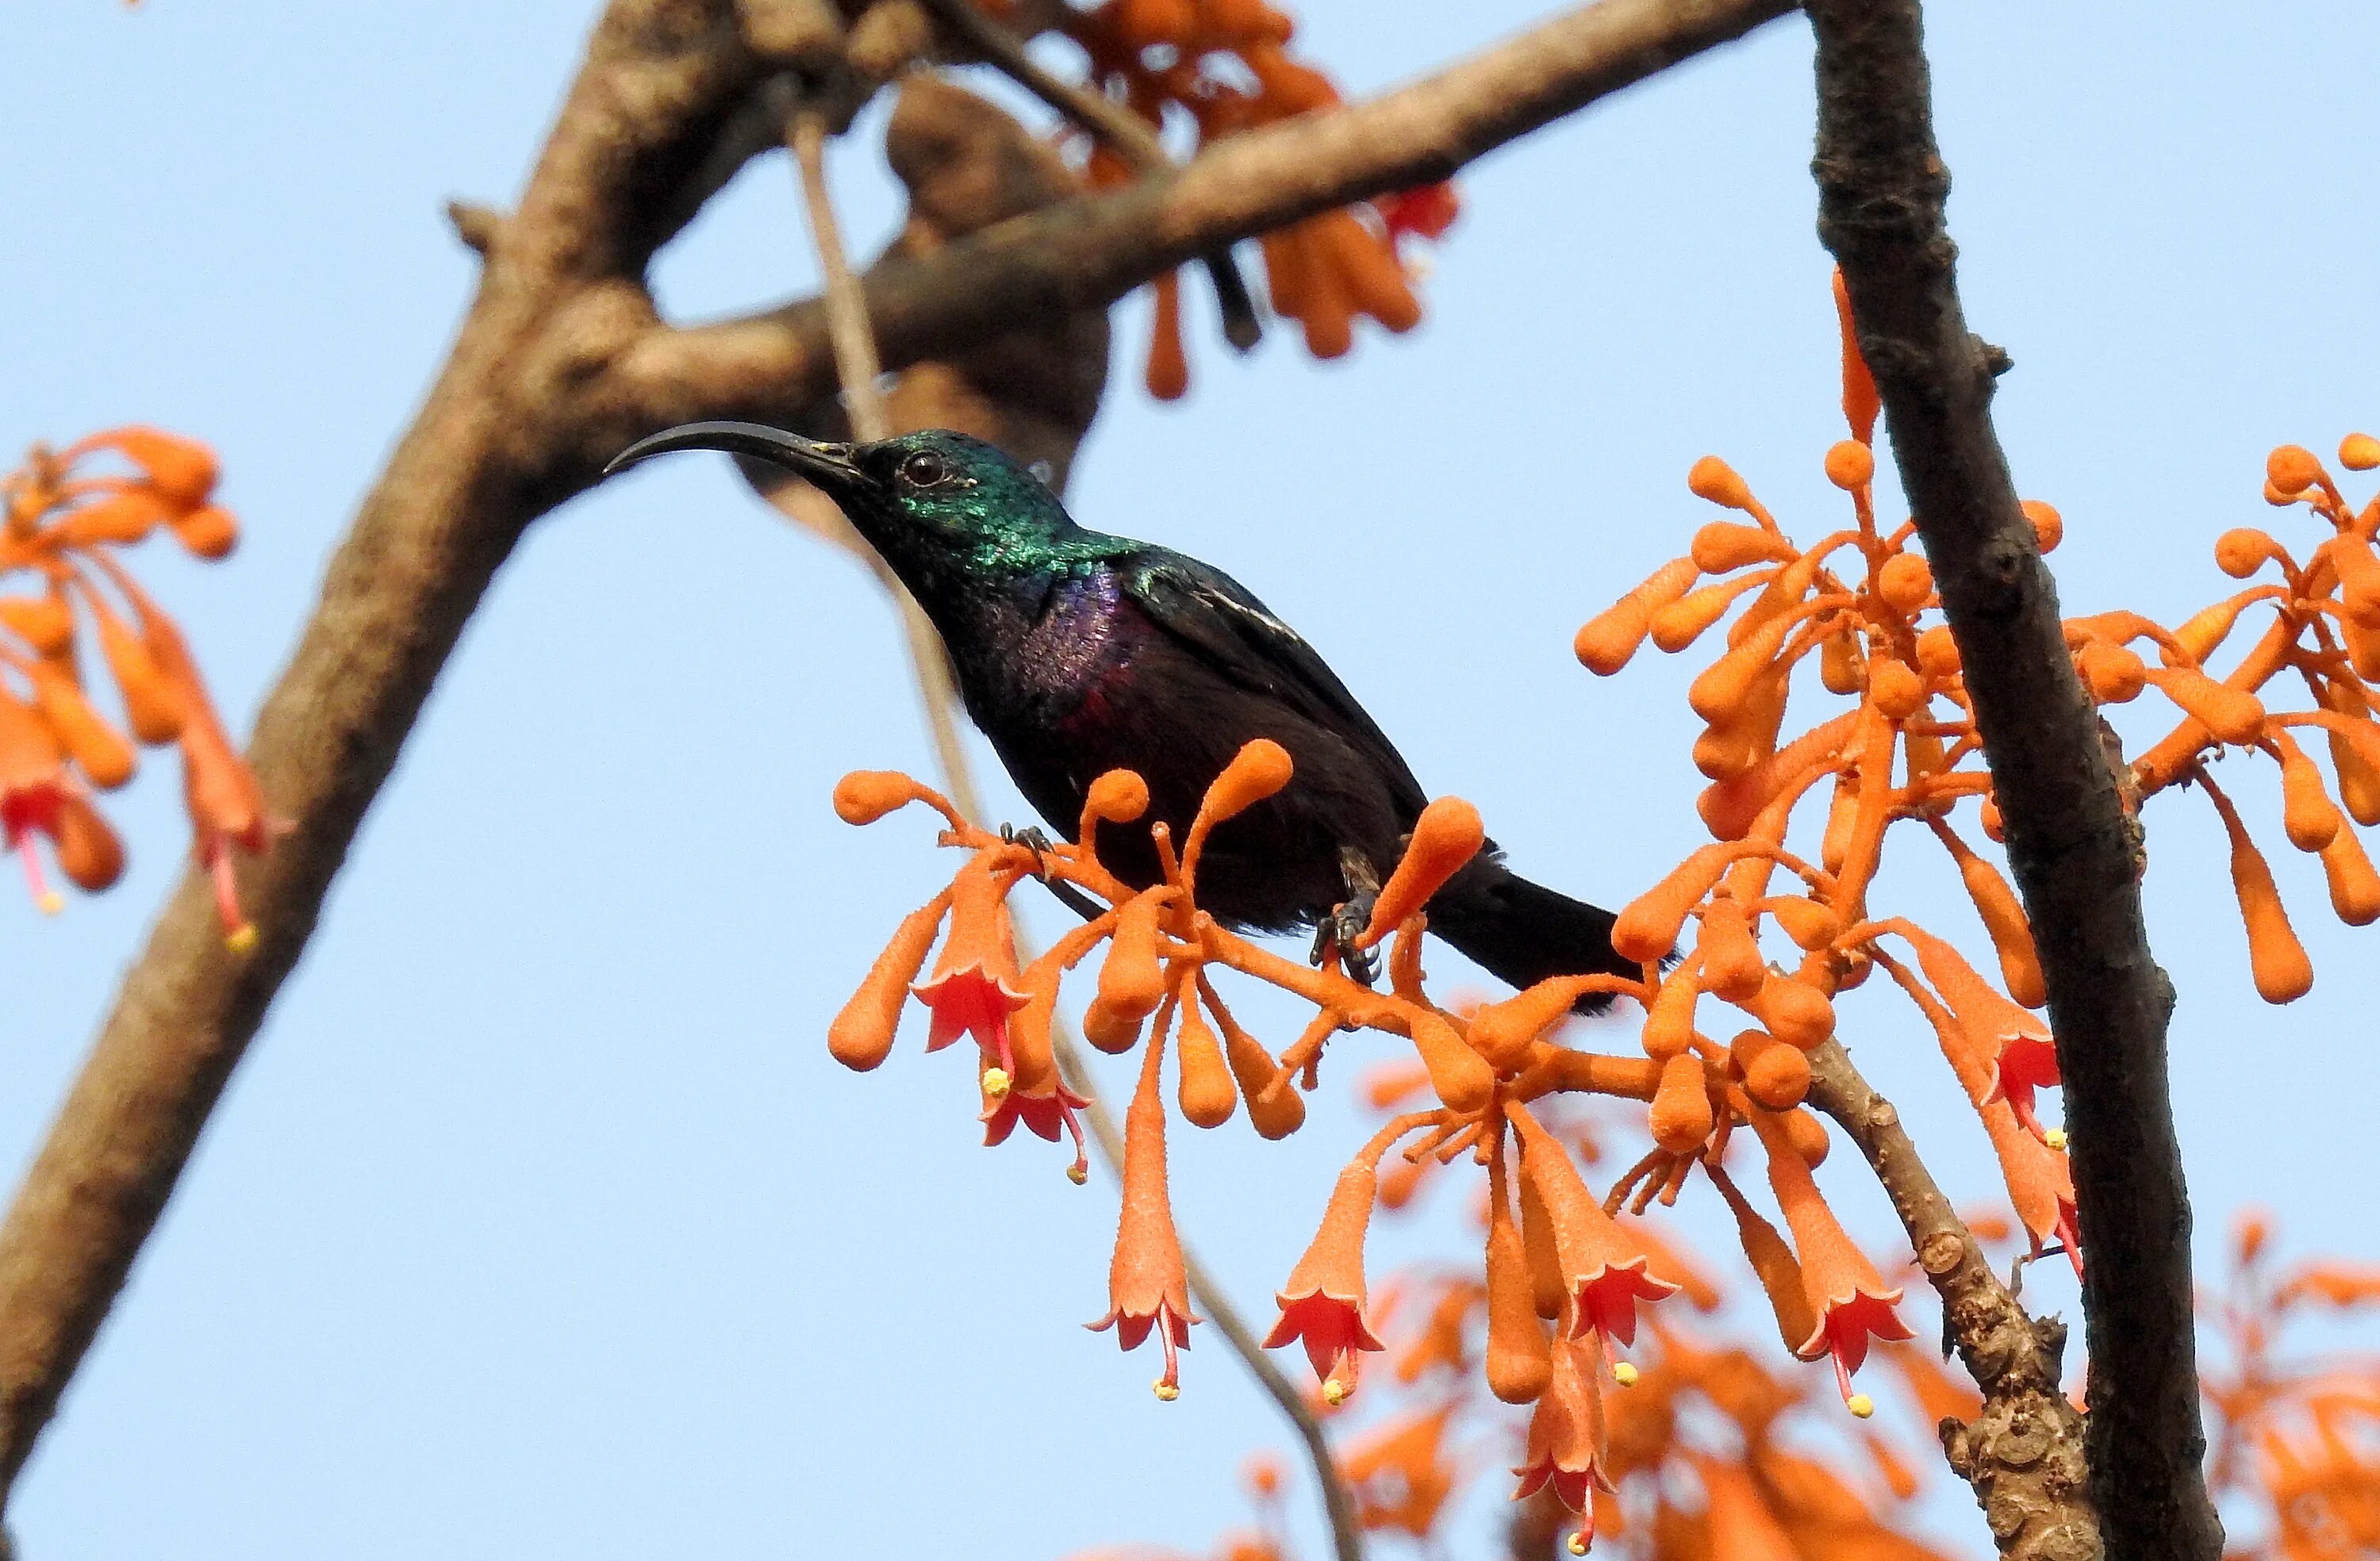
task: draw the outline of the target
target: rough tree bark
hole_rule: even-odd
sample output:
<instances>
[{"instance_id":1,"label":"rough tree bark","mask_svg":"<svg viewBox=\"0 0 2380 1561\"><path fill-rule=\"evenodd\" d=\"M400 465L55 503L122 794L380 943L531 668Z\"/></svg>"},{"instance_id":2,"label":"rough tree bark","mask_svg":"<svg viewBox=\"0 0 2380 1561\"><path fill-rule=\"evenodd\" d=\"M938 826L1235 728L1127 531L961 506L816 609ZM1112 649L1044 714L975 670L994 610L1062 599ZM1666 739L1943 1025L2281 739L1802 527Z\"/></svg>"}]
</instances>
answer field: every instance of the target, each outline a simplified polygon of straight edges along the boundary
<instances>
[{"instance_id":1,"label":"rough tree bark","mask_svg":"<svg viewBox=\"0 0 2380 1561\"><path fill-rule=\"evenodd\" d=\"M516 213L457 208L456 228L487 260L480 288L436 381L333 558L315 614L260 716L250 755L274 811L293 828L241 880L261 940L247 957L226 953L204 883L186 877L167 903L0 1229L0 1500L12 1485L156 1221L223 1087L310 935L330 882L471 611L528 524L594 483L605 459L637 437L691 417L777 417L832 394L834 370L815 302L711 327L678 329L661 321L642 279L647 263L745 158L774 139L755 133L752 98L775 71L807 62L771 55L752 0L611 0ZM1328 206L1443 176L1481 153L1791 9L1779 0L1601 0L1386 97L1246 135L1113 195L1073 200L872 274L868 292L887 367L953 356L1030 322L1107 304L1161 270Z\"/></svg>"},{"instance_id":2,"label":"rough tree bark","mask_svg":"<svg viewBox=\"0 0 2380 1561\"><path fill-rule=\"evenodd\" d=\"M1885 405L1892 448L1958 646L2005 826L2010 859L2038 943L2061 1073L2084 1256L2083 1301L2090 1351L2086 1459L2107 1555L2120 1561L2217 1561L2223 1536L2204 1483L2189 1245L2191 1216L2168 1095L2166 1034L2174 995L2147 946L2131 836L2091 703L2066 650L2057 597L1993 428L1988 405L2005 357L1967 329L1943 213L1949 180L1932 130L1929 79L1916 0L1814 0L1806 6L1817 39L1819 232L1843 271L1860 338Z\"/></svg>"}]
</instances>

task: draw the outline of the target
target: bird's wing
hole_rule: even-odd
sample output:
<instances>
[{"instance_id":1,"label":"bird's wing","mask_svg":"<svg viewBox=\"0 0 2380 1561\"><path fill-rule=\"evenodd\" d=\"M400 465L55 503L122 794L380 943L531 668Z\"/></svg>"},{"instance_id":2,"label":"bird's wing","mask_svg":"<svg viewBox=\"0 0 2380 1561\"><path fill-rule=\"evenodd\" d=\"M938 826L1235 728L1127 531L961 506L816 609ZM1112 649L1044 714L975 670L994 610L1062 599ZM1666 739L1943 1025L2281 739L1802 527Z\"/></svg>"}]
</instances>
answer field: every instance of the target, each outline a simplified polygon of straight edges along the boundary
<instances>
[{"instance_id":1,"label":"bird's wing","mask_svg":"<svg viewBox=\"0 0 2380 1561\"><path fill-rule=\"evenodd\" d=\"M1168 635L1232 684L1274 699L1305 720L1366 752L1392 783L1407 793L1416 811L1424 795L1393 744L1324 660L1300 635L1231 576L1183 555L1150 549L1131 559L1123 573L1127 595Z\"/></svg>"}]
</instances>

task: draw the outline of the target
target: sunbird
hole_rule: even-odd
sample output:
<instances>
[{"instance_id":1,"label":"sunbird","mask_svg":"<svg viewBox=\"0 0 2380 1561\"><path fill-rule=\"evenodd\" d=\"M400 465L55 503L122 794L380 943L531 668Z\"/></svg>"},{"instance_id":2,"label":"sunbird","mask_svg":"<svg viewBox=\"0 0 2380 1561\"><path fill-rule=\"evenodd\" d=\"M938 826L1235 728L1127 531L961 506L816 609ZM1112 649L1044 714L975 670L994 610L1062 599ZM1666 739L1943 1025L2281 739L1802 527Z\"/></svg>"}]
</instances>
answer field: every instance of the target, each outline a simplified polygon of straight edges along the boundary
<instances>
[{"instance_id":1,"label":"sunbird","mask_svg":"<svg viewBox=\"0 0 2380 1561\"><path fill-rule=\"evenodd\" d=\"M1287 789L1213 829L1196 882L1199 905L1232 928L1275 933L1316 927L1315 962L1336 955L1362 980L1373 970L1352 947L1427 798L1399 752L1316 650L1250 592L1221 571L1169 549L1080 527L1043 481L992 445L953 430L924 430L868 443L820 442L757 423L704 420L670 429L638 442L611 462L606 476L659 454L698 448L753 457L796 473L829 496L913 595L943 639L965 707L1025 797L1056 833L1072 840L1090 782L1113 768L1135 770L1149 789L1148 818L1131 825L1098 825L1099 859L1127 884L1146 889L1162 877L1148 822L1161 819L1182 839L1209 782L1251 739L1271 738L1291 755L1295 777ZM1612 914L1514 875L1491 842L1427 902L1427 929L1515 988L1556 975L1642 973L1611 948Z\"/></svg>"}]
</instances>

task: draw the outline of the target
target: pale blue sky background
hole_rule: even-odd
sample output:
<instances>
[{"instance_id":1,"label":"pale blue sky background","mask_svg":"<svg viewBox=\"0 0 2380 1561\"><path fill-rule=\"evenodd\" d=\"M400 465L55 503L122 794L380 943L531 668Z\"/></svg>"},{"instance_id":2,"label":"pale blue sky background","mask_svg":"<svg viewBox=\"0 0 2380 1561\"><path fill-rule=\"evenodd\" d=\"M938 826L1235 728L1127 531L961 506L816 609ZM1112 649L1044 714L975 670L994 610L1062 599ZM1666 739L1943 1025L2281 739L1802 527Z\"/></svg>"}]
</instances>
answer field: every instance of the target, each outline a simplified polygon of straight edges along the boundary
<instances>
[{"instance_id":1,"label":"pale blue sky background","mask_svg":"<svg viewBox=\"0 0 2380 1561\"><path fill-rule=\"evenodd\" d=\"M544 521L496 584L366 829L325 918L22 1487L15 1524L30 1557L889 1556L947 1549L1013 1561L1135 1538L1201 1547L1238 1513L1230 1476L1243 1449L1281 1439L1230 1361L1202 1340L1179 1404L1150 1399L1151 1364L1076 1326L1101 1313L1111 1194L1071 1188L1038 1142L979 1149L965 1062L904 1047L879 1074L848 1076L824 1055L824 1023L899 916L947 871L917 820L854 833L826 809L842 770L929 763L889 617L856 569L755 509L717 463L680 460ZM1569 656L1575 625L1680 548L1703 514L1682 482L1696 455L1722 452L1805 534L1839 517L1818 460L1839 430L1825 260L1813 236L1807 32L1789 21L1493 157L1472 172L1417 333L1318 369L1280 334L1245 364L1200 341L1187 405L1157 408L1137 393L1142 309L1120 309L1116 388L1078 467L1077 513L1220 563L1306 631L1399 740L1427 786L1469 795L1532 874L1615 903L1694 843L1684 662L1594 681ZM594 14L592 5L18 0L0 14L2 446L148 419L215 442L248 540L226 567L143 559L242 728L307 612L324 556L435 365L473 276L437 207L516 191ZM2069 606L2181 615L2220 588L2208 547L2224 527L2258 523L2264 452L2380 424L2380 212L2370 200L2380 13L2353 5L1967 5L1935 6L1933 49L1970 314L2017 359L1998 407L2021 486L2069 517L2057 565ZM2154 931L2182 991L2173 1062L2205 1249L2242 1202L2279 1204L2289 1241L2368 1255L2377 930L2344 932L2277 830L2270 778L2233 762L2322 975L2313 996L2278 1015L2252 998L2213 817L2194 797L2169 797L2151 816ZM0 1162L27 1158L183 848L171 762L112 805L136 853L125 885L49 924L0 892ZM1301 1249L1354 1126L1336 1089L1290 1144L1181 1135L1182 1217L1255 1312ZM811 284L787 169L757 164L658 270L669 309L722 312ZM1528 4L1377 7L1305 0L1305 44L1354 91L1378 89L1531 20ZM1961 1189L1984 1193L1990 1168L1923 1031L1882 1001L1852 1007L1845 1033ZM838 158L850 224L874 247L895 212L875 152ZM1889 1228L1881 1197L1848 1165L1827 1177L1863 1231ZM1963 927L1935 862L1918 858L1903 904ZM1445 1213L1378 1240L1377 1267L1451 1237ZM1278 1045L1299 1016L1254 1001L1245 1016ZM1981 1544L1971 1507L1945 1493L1950 1531Z\"/></svg>"}]
</instances>

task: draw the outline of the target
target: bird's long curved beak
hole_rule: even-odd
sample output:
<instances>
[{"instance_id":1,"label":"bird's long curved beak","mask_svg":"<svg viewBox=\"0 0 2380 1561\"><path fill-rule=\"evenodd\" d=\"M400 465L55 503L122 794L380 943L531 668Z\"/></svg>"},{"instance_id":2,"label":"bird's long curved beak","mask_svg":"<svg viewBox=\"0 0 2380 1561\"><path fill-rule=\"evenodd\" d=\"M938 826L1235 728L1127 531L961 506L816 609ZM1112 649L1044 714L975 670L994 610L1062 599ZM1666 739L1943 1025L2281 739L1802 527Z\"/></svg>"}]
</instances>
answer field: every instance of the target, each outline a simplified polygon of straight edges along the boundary
<instances>
[{"instance_id":1,"label":"bird's long curved beak","mask_svg":"<svg viewBox=\"0 0 2380 1561\"><path fill-rule=\"evenodd\" d=\"M689 423L668 429L635 442L609 462L601 476L608 478L651 456L677 451L710 450L752 457L794 471L835 496L874 485L872 478L855 461L853 445L813 441L758 423L721 420Z\"/></svg>"}]
</instances>

